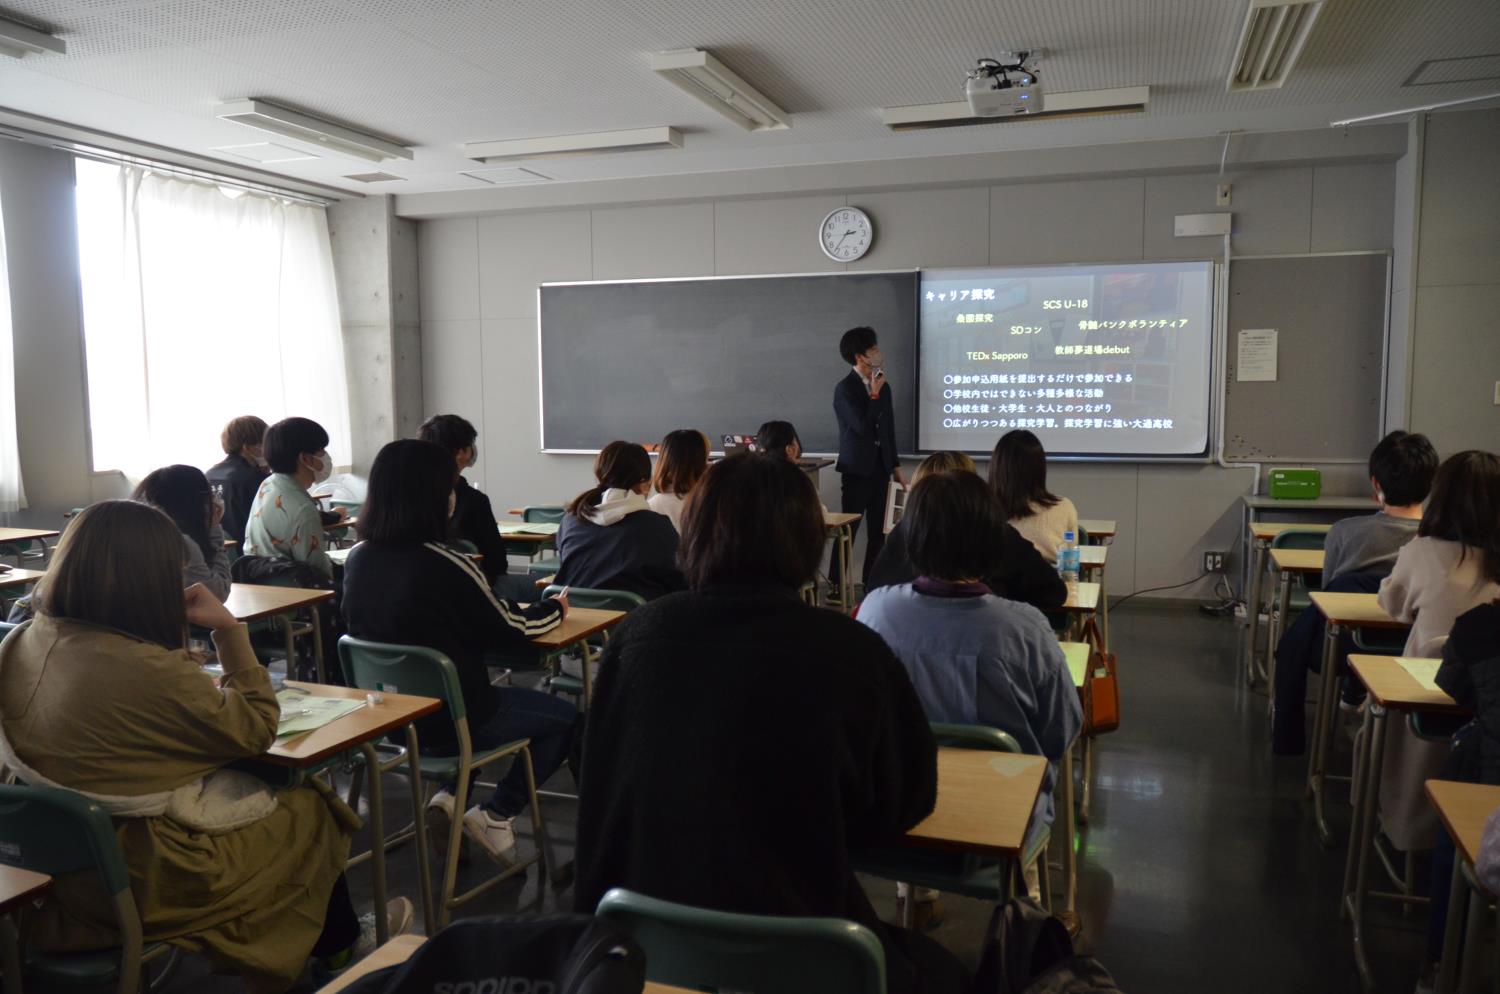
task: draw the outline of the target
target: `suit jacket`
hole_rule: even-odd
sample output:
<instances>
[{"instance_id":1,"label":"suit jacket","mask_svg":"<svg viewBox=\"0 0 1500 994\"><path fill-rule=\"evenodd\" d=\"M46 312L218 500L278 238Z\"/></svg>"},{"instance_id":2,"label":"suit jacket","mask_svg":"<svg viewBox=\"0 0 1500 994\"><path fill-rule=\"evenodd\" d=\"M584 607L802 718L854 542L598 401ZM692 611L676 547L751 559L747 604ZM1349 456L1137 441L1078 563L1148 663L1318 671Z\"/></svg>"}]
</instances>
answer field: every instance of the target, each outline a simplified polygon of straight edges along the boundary
<instances>
[{"instance_id":1,"label":"suit jacket","mask_svg":"<svg viewBox=\"0 0 1500 994\"><path fill-rule=\"evenodd\" d=\"M887 382L878 399L872 400L859 374L852 370L835 388L834 406L839 428L839 452L836 468L839 473L860 476L877 476L889 474L899 462L895 434L895 420L891 387Z\"/></svg>"}]
</instances>

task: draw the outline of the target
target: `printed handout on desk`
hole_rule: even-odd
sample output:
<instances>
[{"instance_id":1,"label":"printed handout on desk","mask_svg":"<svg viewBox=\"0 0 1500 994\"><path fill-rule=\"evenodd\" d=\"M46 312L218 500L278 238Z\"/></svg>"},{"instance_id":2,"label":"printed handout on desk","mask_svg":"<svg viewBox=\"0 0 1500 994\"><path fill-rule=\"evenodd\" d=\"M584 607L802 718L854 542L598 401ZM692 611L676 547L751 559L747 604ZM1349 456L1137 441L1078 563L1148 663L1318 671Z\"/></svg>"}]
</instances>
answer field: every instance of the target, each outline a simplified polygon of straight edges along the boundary
<instances>
[{"instance_id":1,"label":"printed handout on desk","mask_svg":"<svg viewBox=\"0 0 1500 994\"><path fill-rule=\"evenodd\" d=\"M518 524L510 523L500 523L498 527L501 535L556 535L560 527L559 523L539 522Z\"/></svg>"},{"instance_id":2,"label":"printed handout on desk","mask_svg":"<svg viewBox=\"0 0 1500 994\"><path fill-rule=\"evenodd\" d=\"M322 697L300 688L286 687L276 694L281 713L276 737L282 738L315 730L366 705L365 701L357 699Z\"/></svg>"},{"instance_id":3,"label":"printed handout on desk","mask_svg":"<svg viewBox=\"0 0 1500 994\"><path fill-rule=\"evenodd\" d=\"M1007 777L1014 777L1026 771L1040 761L1044 761L1039 757L1027 755L1001 754L991 758L989 762L990 767L998 773Z\"/></svg>"},{"instance_id":4,"label":"printed handout on desk","mask_svg":"<svg viewBox=\"0 0 1500 994\"><path fill-rule=\"evenodd\" d=\"M1395 661L1426 691L1442 692L1435 682L1435 677L1441 663L1441 659L1433 658L1419 658L1397 657Z\"/></svg>"}]
</instances>

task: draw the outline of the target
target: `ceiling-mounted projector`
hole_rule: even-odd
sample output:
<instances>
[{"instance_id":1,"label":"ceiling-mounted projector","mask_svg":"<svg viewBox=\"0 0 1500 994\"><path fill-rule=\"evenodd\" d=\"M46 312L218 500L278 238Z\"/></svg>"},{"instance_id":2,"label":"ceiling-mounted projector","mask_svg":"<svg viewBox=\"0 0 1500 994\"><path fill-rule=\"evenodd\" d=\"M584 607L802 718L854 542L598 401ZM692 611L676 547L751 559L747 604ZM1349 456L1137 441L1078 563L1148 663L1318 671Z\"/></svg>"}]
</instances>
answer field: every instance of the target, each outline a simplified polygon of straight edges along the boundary
<instances>
[{"instance_id":1,"label":"ceiling-mounted projector","mask_svg":"<svg viewBox=\"0 0 1500 994\"><path fill-rule=\"evenodd\" d=\"M1040 113L1043 108L1042 85L1035 67L1026 64L1035 53L1028 51L1000 53L998 58L980 58L976 68L968 71L964 87L967 100L974 115L982 117L1008 116Z\"/></svg>"}]
</instances>

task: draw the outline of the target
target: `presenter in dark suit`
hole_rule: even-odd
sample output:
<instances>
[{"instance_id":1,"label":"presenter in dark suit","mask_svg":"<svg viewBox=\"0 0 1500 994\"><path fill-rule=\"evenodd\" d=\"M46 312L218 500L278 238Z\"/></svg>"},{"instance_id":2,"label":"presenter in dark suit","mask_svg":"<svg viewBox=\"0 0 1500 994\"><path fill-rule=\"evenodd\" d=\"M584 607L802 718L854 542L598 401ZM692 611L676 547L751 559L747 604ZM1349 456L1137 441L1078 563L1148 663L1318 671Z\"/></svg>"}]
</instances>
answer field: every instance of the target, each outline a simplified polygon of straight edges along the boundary
<instances>
[{"instance_id":1,"label":"presenter in dark suit","mask_svg":"<svg viewBox=\"0 0 1500 994\"><path fill-rule=\"evenodd\" d=\"M840 355L853 369L834 389L834 406L839 428L839 450L836 468L841 475L841 511L863 515L869 526L862 578L865 583L884 542L883 519L888 484L893 475L898 482L905 483L897 453L892 392L886 381L883 360L874 330L859 326L846 332L840 340ZM840 587L841 565L835 548L829 571L834 591Z\"/></svg>"}]
</instances>

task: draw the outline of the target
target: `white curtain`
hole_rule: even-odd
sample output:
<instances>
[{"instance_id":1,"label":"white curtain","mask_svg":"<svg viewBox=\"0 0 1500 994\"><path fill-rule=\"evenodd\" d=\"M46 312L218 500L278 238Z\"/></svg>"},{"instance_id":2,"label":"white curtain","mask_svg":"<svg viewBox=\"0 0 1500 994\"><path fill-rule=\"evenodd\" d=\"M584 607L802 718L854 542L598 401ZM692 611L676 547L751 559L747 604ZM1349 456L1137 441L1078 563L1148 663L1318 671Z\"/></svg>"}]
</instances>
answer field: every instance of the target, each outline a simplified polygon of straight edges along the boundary
<instances>
[{"instance_id":1,"label":"white curtain","mask_svg":"<svg viewBox=\"0 0 1500 994\"><path fill-rule=\"evenodd\" d=\"M341 332L327 223L324 209L154 173L145 169L78 159L78 217L94 470L122 470L132 481L162 464L185 463L206 467L223 457L217 440L222 426L235 415L256 414L270 423L294 414L318 421L330 433L329 451L337 467L350 464L349 417Z\"/></svg>"},{"instance_id":2,"label":"white curtain","mask_svg":"<svg viewBox=\"0 0 1500 994\"><path fill-rule=\"evenodd\" d=\"M15 368L8 277L8 268L4 234L3 210L0 210L0 513L13 512L27 507L22 480L18 441L18 421L15 400L14 378Z\"/></svg>"}]
</instances>

